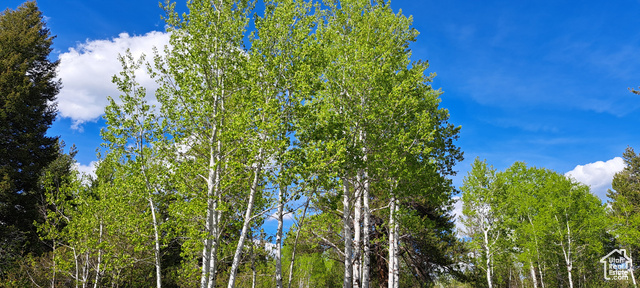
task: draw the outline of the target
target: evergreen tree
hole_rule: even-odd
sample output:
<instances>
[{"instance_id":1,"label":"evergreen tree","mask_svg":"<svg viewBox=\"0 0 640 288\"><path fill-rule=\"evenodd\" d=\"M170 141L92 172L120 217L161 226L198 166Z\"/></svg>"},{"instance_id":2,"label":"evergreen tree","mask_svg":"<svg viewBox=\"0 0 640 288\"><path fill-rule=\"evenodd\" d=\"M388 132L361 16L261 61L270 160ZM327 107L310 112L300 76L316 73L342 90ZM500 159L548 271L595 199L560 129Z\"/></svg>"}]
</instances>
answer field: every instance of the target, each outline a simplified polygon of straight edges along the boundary
<instances>
[{"instance_id":1,"label":"evergreen tree","mask_svg":"<svg viewBox=\"0 0 640 288\"><path fill-rule=\"evenodd\" d=\"M628 147L623 154L623 158L626 166L623 170L615 174L612 183L612 190L609 190L607 196L612 200L608 203L612 206L608 215L613 223L613 233L616 237L616 241L621 247L626 249L632 259L636 259L640 252L640 246L637 240L640 234L640 155L635 152L633 148ZM635 284L635 272L631 274Z\"/></svg>"},{"instance_id":2,"label":"evergreen tree","mask_svg":"<svg viewBox=\"0 0 640 288\"><path fill-rule=\"evenodd\" d=\"M43 169L56 158L57 153L56 142L58 137L49 137L45 135L56 115L55 99L61 85L56 76L57 61L53 62L48 59L53 39L43 20L43 16L34 2L26 2L15 10L8 9L0 14L0 275L11 263L12 259L24 252L38 252L40 245L32 223L38 219L37 204L43 193L38 187L38 179Z\"/></svg>"}]
</instances>

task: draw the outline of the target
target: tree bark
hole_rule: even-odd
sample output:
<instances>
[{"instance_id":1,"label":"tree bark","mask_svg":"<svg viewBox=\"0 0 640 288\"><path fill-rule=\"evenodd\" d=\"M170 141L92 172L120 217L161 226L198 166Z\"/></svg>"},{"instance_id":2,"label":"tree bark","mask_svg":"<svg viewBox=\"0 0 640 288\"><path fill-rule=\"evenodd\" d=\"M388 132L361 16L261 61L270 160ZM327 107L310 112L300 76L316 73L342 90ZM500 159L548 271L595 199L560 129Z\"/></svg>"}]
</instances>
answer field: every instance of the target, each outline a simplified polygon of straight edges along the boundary
<instances>
[{"instance_id":1,"label":"tree bark","mask_svg":"<svg viewBox=\"0 0 640 288\"><path fill-rule=\"evenodd\" d=\"M102 257L102 251L99 247L98 250L98 255L96 273L95 277L94 288L98 287L99 278L101 271L100 272L101 267ZM103 229L103 224L102 220L100 220L99 229L99 241L98 245L100 245L102 241Z\"/></svg>"},{"instance_id":2,"label":"tree bark","mask_svg":"<svg viewBox=\"0 0 640 288\"><path fill-rule=\"evenodd\" d=\"M485 226L485 229L483 229L484 237L486 264L486 274L488 286L490 288L492 288L491 257L491 253L489 245L488 232L488 230Z\"/></svg>"},{"instance_id":3,"label":"tree bark","mask_svg":"<svg viewBox=\"0 0 640 288\"><path fill-rule=\"evenodd\" d=\"M361 171L358 172L354 189L354 214L353 225L354 229L353 246L353 265L352 263L353 271L353 288L360 288L361 274L361 252L361 226L362 194L362 178Z\"/></svg>"},{"instance_id":4,"label":"tree bark","mask_svg":"<svg viewBox=\"0 0 640 288\"><path fill-rule=\"evenodd\" d=\"M351 288L352 282L353 271L352 250L353 241L351 233L351 204L350 206L351 199L350 195L349 182L346 176L343 179L343 189L344 193L343 198L343 234L345 246L344 249L344 271L343 288Z\"/></svg>"},{"instance_id":5,"label":"tree bark","mask_svg":"<svg viewBox=\"0 0 640 288\"><path fill-rule=\"evenodd\" d=\"M253 209L254 202L258 187L261 172L262 168L262 160L263 148L260 148L258 154L258 160L256 169L254 171L254 176L253 181L251 185L248 203L247 208L245 212L244 221L242 229L234 255L227 288L233 288L235 284L235 280L237 273L243 248L244 243L251 220L251 216Z\"/></svg>"},{"instance_id":6,"label":"tree bark","mask_svg":"<svg viewBox=\"0 0 640 288\"><path fill-rule=\"evenodd\" d=\"M529 259L530 265L530 274L532 278L534 288L537 288L538 286L538 285L536 277L535 269L532 261L530 260Z\"/></svg>"},{"instance_id":7,"label":"tree bark","mask_svg":"<svg viewBox=\"0 0 640 288\"><path fill-rule=\"evenodd\" d=\"M629 268L632 280L634 287L637 287L636 280L634 274L634 266L632 262L631 265ZM633 259L631 249L627 249L628 252L629 250L629 257Z\"/></svg>"},{"instance_id":8,"label":"tree bark","mask_svg":"<svg viewBox=\"0 0 640 288\"><path fill-rule=\"evenodd\" d=\"M204 244L202 254L202 261L201 288L215 287L215 283L211 283L211 282L215 273L215 268L216 260L214 259L217 255L212 251L214 242L216 237L217 223L216 219L217 203L217 188L219 177L219 164L214 142L216 146L220 146L220 142L215 140L217 130L214 126L209 144L210 145L209 158L209 168L207 180L207 208L205 222L205 229L207 236L204 240Z\"/></svg>"},{"instance_id":9,"label":"tree bark","mask_svg":"<svg viewBox=\"0 0 640 288\"><path fill-rule=\"evenodd\" d=\"M394 276L394 283L393 288L399 288L399 242L400 244L399 237L399 224L397 220L394 223L394 241L393 258L394 264L393 262L394 268L393 272ZM398 199L394 198L395 213L397 213L399 209Z\"/></svg>"},{"instance_id":10,"label":"tree bark","mask_svg":"<svg viewBox=\"0 0 640 288\"><path fill-rule=\"evenodd\" d=\"M150 195L148 199L152 216L154 232L154 240L155 244L154 255L156 275L156 288L162 288L162 274L161 267L160 240L158 230L158 224L156 215L155 210L155 205Z\"/></svg>"},{"instance_id":11,"label":"tree bark","mask_svg":"<svg viewBox=\"0 0 640 288\"><path fill-rule=\"evenodd\" d=\"M285 188L283 184L280 184L279 191L278 199L279 203L277 211L278 225L276 235L276 265L275 269L276 275L276 288L283 288L282 277L282 260L281 262L282 255L282 251L283 217L283 212ZM281 164L280 168L282 172L283 167Z\"/></svg>"},{"instance_id":12,"label":"tree bark","mask_svg":"<svg viewBox=\"0 0 640 288\"><path fill-rule=\"evenodd\" d=\"M399 284L398 281L399 272L398 269L398 230L396 217L397 209L397 204L396 200L394 196L392 196L390 203L389 235L389 244L388 267L388 288L397 288Z\"/></svg>"},{"instance_id":13,"label":"tree bark","mask_svg":"<svg viewBox=\"0 0 640 288\"><path fill-rule=\"evenodd\" d=\"M253 247L255 243L254 244L254 239L251 233L250 235L250 239L251 243L250 248L251 266L252 274L252 286L250 287L254 288L256 287L257 273L255 265L255 256Z\"/></svg>"},{"instance_id":14,"label":"tree bark","mask_svg":"<svg viewBox=\"0 0 640 288\"><path fill-rule=\"evenodd\" d=\"M369 193L369 183L368 174L365 169L364 174L363 204L363 227L364 231L363 236L363 245L364 251L363 255L362 278L362 288L369 288L370 276L370 220Z\"/></svg>"}]
</instances>

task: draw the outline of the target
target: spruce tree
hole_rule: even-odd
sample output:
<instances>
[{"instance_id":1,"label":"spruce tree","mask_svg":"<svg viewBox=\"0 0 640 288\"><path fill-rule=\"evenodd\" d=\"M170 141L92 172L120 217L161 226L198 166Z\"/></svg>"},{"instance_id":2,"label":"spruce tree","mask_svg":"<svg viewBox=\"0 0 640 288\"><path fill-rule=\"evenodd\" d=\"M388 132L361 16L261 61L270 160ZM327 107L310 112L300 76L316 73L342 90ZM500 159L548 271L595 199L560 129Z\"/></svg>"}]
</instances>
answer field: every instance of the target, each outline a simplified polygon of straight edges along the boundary
<instances>
[{"instance_id":1,"label":"spruce tree","mask_svg":"<svg viewBox=\"0 0 640 288\"><path fill-rule=\"evenodd\" d=\"M43 16L34 2L26 2L14 10L8 9L0 13L0 276L15 258L26 252L38 252L40 244L33 226L34 220L38 220L37 205L43 193L38 186L38 179L43 169L56 158L56 148L57 138L44 135L56 116L56 96L62 84L56 77L56 69L58 61L53 62L48 59L53 39L43 20Z\"/></svg>"}]
</instances>

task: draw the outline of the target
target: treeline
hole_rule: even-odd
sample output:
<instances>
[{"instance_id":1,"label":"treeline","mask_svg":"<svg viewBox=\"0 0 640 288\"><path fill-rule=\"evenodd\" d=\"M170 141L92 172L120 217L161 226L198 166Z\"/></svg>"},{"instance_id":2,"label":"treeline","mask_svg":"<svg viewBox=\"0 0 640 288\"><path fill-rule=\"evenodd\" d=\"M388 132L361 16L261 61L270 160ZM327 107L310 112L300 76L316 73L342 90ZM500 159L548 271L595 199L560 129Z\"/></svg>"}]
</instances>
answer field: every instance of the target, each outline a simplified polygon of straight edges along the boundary
<instances>
[{"instance_id":1,"label":"treeline","mask_svg":"<svg viewBox=\"0 0 640 288\"><path fill-rule=\"evenodd\" d=\"M476 159L469 174L465 177L462 189L464 236L469 251L466 274L472 278L476 286L489 287L636 287L635 267L628 270L625 279L614 279L609 273L608 263L601 263L601 259L616 249L625 249L626 255L632 259L638 254L640 230L640 158L631 147L622 154L627 168L615 175L612 186L608 193L609 201L605 203L591 193L588 187L554 171L542 168L529 167L518 161L504 171L497 171L485 162Z\"/></svg>"},{"instance_id":2,"label":"treeline","mask_svg":"<svg viewBox=\"0 0 640 288\"><path fill-rule=\"evenodd\" d=\"M187 2L188 12L180 15L169 1L164 5L166 26L171 36L170 46L157 48L154 55L135 57L130 53L121 56L122 71L112 79L122 93L106 107L99 162L94 177L75 172L74 147L65 155L62 141L44 135L55 116L55 96L62 85L54 73L58 63L47 60L52 38L34 1L0 14L0 206L0 284L9 287L428 287L635 287L635 274L627 281L605 281L601 258L614 249L624 249L630 257L638 256L640 233L640 157L630 148L623 154L627 167L615 176L606 206L583 185L547 169L531 167L519 162L499 172L477 159L461 187L464 231L455 231L452 212L456 191L450 179L463 154L455 144L460 128L450 124L448 110L439 107L441 91L432 89L426 61L412 61L409 46L419 34L411 26L411 18L393 11L387 1L268 1L259 12L252 1L194 0ZM157 81L159 89L152 91L136 82L142 70ZM261 229L266 221L278 222L273 232ZM286 218L294 224L285 232Z\"/></svg>"},{"instance_id":3,"label":"treeline","mask_svg":"<svg viewBox=\"0 0 640 288\"><path fill-rule=\"evenodd\" d=\"M171 36L170 45L146 56L121 55L122 72L112 79L121 92L105 110L106 127L102 131L103 142L95 177L80 177L73 169L73 155L57 152L58 160L48 160L33 188L35 216L27 219L35 228L20 233L37 237L39 250L15 250L17 257L3 266L0 274L6 286L115 287L314 287L427 286L445 275L457 274L462 246L454 233L452 210L454 188L449 177L454 174L453 166L462 159L462 152L454 145L459 129L448 122L448 110L439 107L440 92L431 88L426 62L412 60L409 46L417 36L410 17L394 12L387 1L268 1L259 12L252 1L196 0L187 2L188 13L178 14L171 3L164 4L166 27ZM150 92L135 80L140 70L146 70L160 88ZM279 224L271 236L259 228L272 216ZM33 2L2 15L15 15L27 7L38 13ZM295 224L284 236L284 220L291 214ZM23 196L25 190L3 190L3 195ZM39 13L38 26L44 27Z\"/></svg>"}]
</instances>

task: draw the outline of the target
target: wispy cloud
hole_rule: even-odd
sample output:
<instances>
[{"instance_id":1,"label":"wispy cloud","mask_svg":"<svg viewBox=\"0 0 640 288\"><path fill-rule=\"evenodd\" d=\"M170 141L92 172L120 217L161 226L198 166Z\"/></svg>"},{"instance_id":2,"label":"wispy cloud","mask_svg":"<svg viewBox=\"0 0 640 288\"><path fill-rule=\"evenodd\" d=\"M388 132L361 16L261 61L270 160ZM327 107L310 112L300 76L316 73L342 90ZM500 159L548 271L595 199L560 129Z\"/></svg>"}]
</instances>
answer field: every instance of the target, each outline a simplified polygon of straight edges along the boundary
<instances>
[{"instance_id":1,"label":"wispy cloud","mask_svg":"<svg viewBox=\"0 0 640 288\"><path fill-rule=\"evenodd\" d=\"M107 95L117 99L120 94L115 84L111 82L113 76L119 73L122 69L117 55L123 55L129 48L136 59L144 52L149 58L153 56L152 48L157 47L161 52L163 47L169 43L169 34L161 32L153 31L144 35L134 36L124 33L111 40L93 40L79 45L60 55L59 76L62 80L63 86L58 97L58 103L59 115L73 120L73 127L78 129L82 123L96 120L102 115L107 104ZM151 88L157 87L154 81L148 77L144 71L139 71L136 75L138 81L152 93Z\"/></svg>"}]
</instances>

